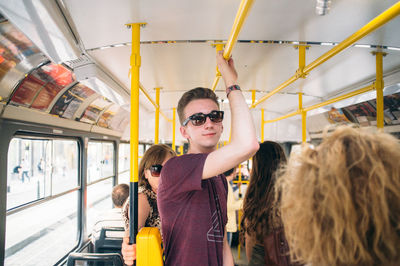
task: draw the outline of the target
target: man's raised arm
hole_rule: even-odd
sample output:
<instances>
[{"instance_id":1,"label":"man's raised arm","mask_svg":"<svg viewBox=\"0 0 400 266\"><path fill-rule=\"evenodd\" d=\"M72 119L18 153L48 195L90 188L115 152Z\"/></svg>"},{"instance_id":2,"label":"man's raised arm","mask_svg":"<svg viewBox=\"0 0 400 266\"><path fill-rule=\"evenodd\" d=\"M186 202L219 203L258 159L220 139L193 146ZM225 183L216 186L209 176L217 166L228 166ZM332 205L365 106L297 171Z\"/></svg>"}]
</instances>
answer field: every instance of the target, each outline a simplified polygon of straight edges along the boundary
<instances>
[{"instance_id":1,"label":"man's raised arm","mask_svg":"<svg viewBox=\"0 0 400 266\"><path fill-rule=\"evenodd\" d=\"M243 95L237 83L237 75L232 58L226 61L220 52L217 56L217 64L225 83L227 93L229 101L231 113L231 142L227 145L210 153L206 159L203 171L203 179L210 178L226 171L236 166L240 163L248 159L255 154L259 147L252 117L250 111Z\"/></svg>"}]
</instances>

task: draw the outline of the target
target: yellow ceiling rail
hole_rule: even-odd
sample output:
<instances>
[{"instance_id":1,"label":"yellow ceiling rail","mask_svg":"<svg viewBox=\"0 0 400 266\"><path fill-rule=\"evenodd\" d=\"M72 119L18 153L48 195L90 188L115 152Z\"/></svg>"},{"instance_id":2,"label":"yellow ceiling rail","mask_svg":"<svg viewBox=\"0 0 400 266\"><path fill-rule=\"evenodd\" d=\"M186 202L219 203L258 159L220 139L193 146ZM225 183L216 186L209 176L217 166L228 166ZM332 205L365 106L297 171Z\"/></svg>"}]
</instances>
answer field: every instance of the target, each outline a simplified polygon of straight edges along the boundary
<instances>
[{"instance_id":1,"label":"yellow ceiling rail","mask_svg":"<svg viewBox=\"0 0 400 266\"><path fill-rule=\"evenodd\" d=\"M153 105L156 109L157 107L157 106L156 102L152 99L147 91L143 86L140 82L140 84L139 87L142 92L148 99Z\"/></svg>"},{"instance_id":2,"label":"yellow ceiling rail","mask_svg":"<svg viewBox=\"0 0 400 266\"><path fill-rule=\"evenodd\" d=\"M362 88L346 94L336 97L320 103L302 109L302 111L298 110L283 116L273 119L269 120L265 120L264 123L270 123L278 121L287 118L300 114L303 112L307 112L311 110L317 109L324 106L329 105L342 100L353 97L360 94L370 91L374 89L374 85L369 85L367 86Z\"/></svg>"},{"instance_id":3,"label":"yellow ceiling rail","mask_svg":"<svg viewBox=\"0 0 400 266\"><path fill-rule=\"evenodd\" d=\"M167 121L171 123L173 123L173 119L168 118L160 109L160 113L166 120Z\"/></svg>"},{"instance_id":4,"label":"yellow ceiling rail","mask_svg":"<svg viewBox=\"0 0 400 266\"><path fill-rule=\"evenodd\" d=\"M231 55L231 53L236 42L237 42L238 36L246 18L254 1L252 0L242 0L235 18L234 24L233 24L229 38L225 47L223 55L225 59L229 59Z\"/></svg>"},{"instance_id":5,"label":"yellow ceiling rail","mask_svg":"<svg viewBox=\"0 0 400 266\"><path fill-rule=\"evenodd\" d=\"M395 4L379 15L364 26L359 30L350 36L333 48L318 58L308 65L304 67L303 72L306 76L311 71L326 61L339 53L353 44L357 41L370 33L386 23L395 17L400 14L400 1ZM280 85L275 89L270 92L258 100L256 103L252 104L250 108L253 108L262 102L266 100L284 88L288 86L301 77L297 71L296 74Z\"/></svg>"},{"instance_id":6,"label":"yellow ceiling rail","mask_svg":"<svg viewBox=\"0 0 400 266\"><path fill-rule=\"evenodd\" d=\"M265 120L264 123L270 123L285 119L286 118L287 118L297 115L301 113L298 109L297 111L295 111L286 115L273 119L269 120Z\"/></svg>"},{"instance_id":7,"label":"yellow ceiling rail","mask_svg":"<svg viewBox=\"0 0 400 266\"><path fill-rule=\"evenodd\" d=\"M153 105L156 109L158 106L158 104L152 99L147 91L140 82L139 89L140 87L140 89L143 93ZM159 111L162 116L169 122L172 123L173 121L173 120L169 118L160 110L161 111Z\"/></svg>"},{"instance_id":8,"label":"yellow ceiling rail","mask_svg":"<svg viewBox=\"0 0 400 266\"><path fill-rule=\"evenodd\" d=\"M273 95L280 91L294 82L298 79L297 75L296 74L294 75L286 81L270 92L268 93L256 102L249 107L251 108L255 108L257 105L271 97Z\"/></svg>"},{"instance_id":9,"label":"yellow ceiling rail","mask_svg":"<svg viewBox=\"0 0 400 266\"><path fill-rule=\"evenodd\" d=\"M237 41L240 31L249 12L254 1L255 0L242 0L236 15L235 20L232 27L230 35L227 42L223 53L223 57L226 59L229 59L231 55L233 48ZM212 90L215 91L217 85L220 78L220 75L218 75L219 71L217 69L217 74L215 78L212 86ZM217 48L218 50L218 45Z\"/></svg>"},{"instance_id":10,"label":"yellow ceiling rail","mask_svg":"<svg viewBox=\"0 0 400 266\"><path fill-rule=\"evenodd\" d=\"M308 65L303 69L306 74L329 59L350 46L362 38L378 28L386 23L395 17L400 14L400 1L395 4L379 15L364 26L359 30L347 38L332 49Z\"/></svg>"},{"instance_id":11,"label":"yellow ceiling rail","mask_svg":"<svg viewBox=\"0 0 400 266\"><path fill-rule=\"evenodd\" d=\"M329 105L342 100L347 99L372 90L374 89L374 86L372 84L367 86L349 93L345 94L317 104L311 106L303 109L303 110L307 112L324 106Z\"/></svg>"}]
</instances>

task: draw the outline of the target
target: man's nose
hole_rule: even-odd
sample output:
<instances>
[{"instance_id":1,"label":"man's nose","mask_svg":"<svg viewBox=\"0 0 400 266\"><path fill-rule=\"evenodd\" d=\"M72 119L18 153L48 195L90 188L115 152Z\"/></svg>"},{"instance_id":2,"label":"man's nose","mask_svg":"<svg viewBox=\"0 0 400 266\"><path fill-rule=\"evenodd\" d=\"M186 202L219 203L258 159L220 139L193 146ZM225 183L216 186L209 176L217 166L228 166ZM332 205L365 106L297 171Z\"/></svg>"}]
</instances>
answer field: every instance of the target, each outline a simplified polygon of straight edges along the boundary
<instances>
[{"instance_id":1,"label":"man's nose","mask_svg":"<svg viewBox=\"0 0 400 266\"><path fill-rule=\"evenodd\" d=\"M206 120L204 126L207 128L212 127L214 123L213 123L209 117L207 115Z\"/></svg>"}]
</instances>

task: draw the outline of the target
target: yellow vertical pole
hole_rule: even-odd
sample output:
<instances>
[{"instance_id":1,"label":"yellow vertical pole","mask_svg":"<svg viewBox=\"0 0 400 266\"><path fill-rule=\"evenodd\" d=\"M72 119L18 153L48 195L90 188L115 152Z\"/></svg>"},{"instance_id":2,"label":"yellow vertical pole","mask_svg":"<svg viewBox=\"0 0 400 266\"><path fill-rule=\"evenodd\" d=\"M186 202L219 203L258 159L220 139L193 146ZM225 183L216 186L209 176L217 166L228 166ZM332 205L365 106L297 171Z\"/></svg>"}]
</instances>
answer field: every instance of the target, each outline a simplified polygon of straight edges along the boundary
<instances>
[{"instance_id":1,"label":"yellow vertical pole","mask_svg":"<svg viewBox=\"0 0 400 266\"><path fill-rule=\"evenodd\" d=\"M301 72L303 72L305 65L305 60L306 50L307 46L303 45L300 45L298 46L299 50L299 70L300 68Z\"/></svg>"},{"instance_id":2,"label":"yellow vertical pole","mask_svg":"<svg viewBox=\"0 0 400 266\"><path fill-rule=\"evenodd\" d=\"M302 120L302 143L306 143L306 118L307 112L303 111L301 112Z\"/></svg>"},{"instance_id":3,"label":"yellow vertical pole","mask_svg":"<svg viewBox=\"0 0 400 266\"><path fill-rule=\"evenodd\" d=\"M262 107L261 112L261 143L265 142L264 141L264 124L265 126L264 119L264 110Z\"/></svg>"},{"instance_id":4,"label":"yellow vertical pole","mask_svg":"<svg viewBox=\"0 0 400 266\"><path fill-rule=\"evenodd\" d=\"M129 226L130 234L130 243L136 243L136 238L138 227L137 203L138 175L138 153L139 123L139 71L141 63L140 50L140 27L144 23L134 23L129 25L132 30L132 53L130 58L131 74L131 96L130 125L130 180L130 217L131 217Z\"/></svg>"},{"instance_id":5,"label":"yellow vertical pole","mask_svg":"<svg viewBox=\"0 0 400 266\"><path fill-rule=\"evenodd\" d=\"M252 92L252 106L255 102L256 96L256 90L253 89Z\"/></svg>"},{"instance_id":6,"label":"yellow vertical pole","mask_svg":"<svg viewBox=\"0 0 400 266\"><path fill-rule=\"evenodd\" d=\"M155 118L155 135L154 144L158 144L159 142L159 125L160 107L160 89L158 86L156 89L155 87L156 93L156 101Z\"/></svg>"},{"instance_id":7,"label":"yellow vertical pole","mask_svg":"<svg viewBox=\"0 0 400 266\"><path fill-rule=\"evenodd\" d=\"M241 227L240 227L242 215L242 210L240 210L242 209L238 210L238 230L240 233ZM241 255L240 257L241 253L241 245L239 240L238 247L238 259L240 259ZM250 258L247 259L250 260Z\"/></svg>"},{"instance_id":8,"label":"yellow vertical pole","mask_svg":"<svg viewBox=\"0 0 400 266\"><path fill-rule=\"evenodd\" d=\"M217 66L216 67L216 76L212 85L211 89L212 89L214 92L221 76L221 74ZM216 50L217 55L218 53L218 52L223 50L224 46L224 44L222 43L217 43L212 45L215 46Z\"/></svg>"},{"instance_id":9,"label":"yellow vertical pole","mask_svg":"<svg viewBox=\"0 0 400 266\"><path fill-rule=\"evenodd\" d=\"M376 103L377 123L377 127L379 131L383 132L384 124L384 110L383 89L384 85L383 76L383 53L379 51L380 52L373 52L376 57L376 80L374 84L375 85L376 93Z\"/></svg>"},{"instance_id":10,"label":"yellow vertical pole","mask_svg":"<svg viewBox=\"0 0 400 266\"><path fill-rule=\"evenodd\" d=\"M306 111L304 111L303 106L302 97L303 93L299 92L298 94L299 98L299 110L301 114L302 118L302 143L305 143L306 141Z\"/></svg>"},{"instance_id":11,"label":"yellow vertical pole","mask_svg":"<svg viewBox=\"0 0 400 266\"><path fill-rule=\"evenodd\" d=\"M242 165L240 163L239 166L239 174L238 178L239 190L239 195L241 194L242 178L242 173L241 169ZM238 259L240 259L241 251L240 247L241 248L240 242L239 240L238 247ZM240 218L240 213L239 211L239 215L238 220L240 225L240 221L241 217Z\"/></svg>"},{"instance_id":12,"label":"yellow vertical pole","mask_svg":"<svg viewBox=\"0 0 400 266\"><path fill-rule=\"evenodd\" d=\"M173 110L173 114L172 129L172 148L175 152L175 139L176 135L175 137L176 131L176 109L174 106Z\"/></svg>"}]
</instances>

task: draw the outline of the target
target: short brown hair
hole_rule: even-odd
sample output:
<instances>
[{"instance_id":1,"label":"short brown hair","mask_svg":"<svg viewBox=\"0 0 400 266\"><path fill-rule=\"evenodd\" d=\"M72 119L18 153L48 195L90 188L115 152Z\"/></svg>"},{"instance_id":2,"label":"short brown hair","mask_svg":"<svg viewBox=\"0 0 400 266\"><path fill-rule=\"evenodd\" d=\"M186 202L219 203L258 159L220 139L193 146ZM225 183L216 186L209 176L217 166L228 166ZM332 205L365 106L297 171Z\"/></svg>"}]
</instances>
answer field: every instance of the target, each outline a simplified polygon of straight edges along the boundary
<instances>
[{"instance_id":1,"label":"short brown hair","mask_svg":"<svg viewBox=\"0 0 400 266\"><path fill-rule=\"evenodd\" d=\"M114 187L112 193L112 200L115 207L120 208L122 207L126 199L128 198L129 194L129 186L126 184L119 184Z\"/></svg>"},{"instance_id":2,"label":"short brown hair","mask_svg":"<svg viewBox=\"0 0 400 266\"><path fill-rule=\"evenodd\" d=\"M181 125L185 119L184 109L191 101L199 99L209 99L215 102L219 108L218 98L214 92L210 89L201 87L197 87L184 93L180 99L178 103L177 111Z\"/></svg>"},{"instance_id":3,"label":"short brown hair","mask_svg":"<svg viewBox=\"0 0 400 266\"><path fill-rule=\"evenodd\" d=\"M173 157L177 155L176 154L172 149L172 148L167 145L163 144L155 144L150 147L144 154L140 162L139 167L139 184L140 186L144 186L148 189L151 190L151 186L148 181L145 177L145 170L150 168L150 166L158 164L162 164L166 157L169 155Z\"/></svg>"}]
</instances>

